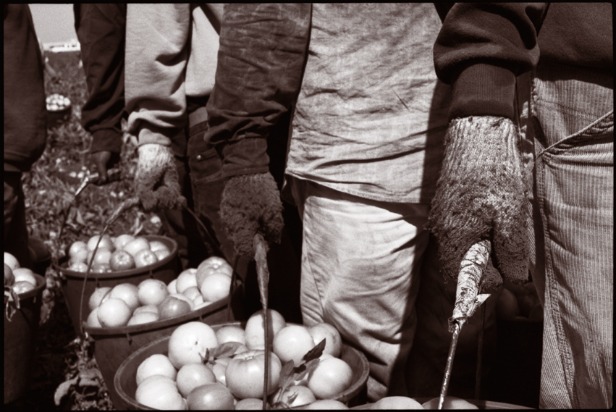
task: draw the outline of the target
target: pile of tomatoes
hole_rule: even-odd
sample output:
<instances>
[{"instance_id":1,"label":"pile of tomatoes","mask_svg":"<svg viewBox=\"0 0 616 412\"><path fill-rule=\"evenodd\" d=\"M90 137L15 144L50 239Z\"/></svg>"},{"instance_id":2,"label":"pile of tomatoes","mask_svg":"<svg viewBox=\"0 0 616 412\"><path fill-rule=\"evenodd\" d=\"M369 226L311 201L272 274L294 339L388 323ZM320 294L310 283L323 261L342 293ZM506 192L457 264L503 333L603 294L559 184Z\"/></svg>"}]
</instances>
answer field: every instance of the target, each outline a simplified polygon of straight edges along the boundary
<instances>
[{"instance_id":1,"label":"pile of tomatoes","mask_svg":"<svg viewBox=\"0 0 616 412\"><path fill-rule=\"evenodd\" d=\"M178 277L168 284L161 280L149 278L142 281L137 285L126 282L118 284L112 287L107 286L97 287L88 298L88 303L90 311L86 323L88 327L116 327L129 326L153 322L180 316L202 308L212 303L228 297L231 288L232 268L224 258L214 256L205 260L196 268L189 268L180 273Z\"/></svg>"},{"instance_id":2,"label":"pile of tomatoes","mask_svg":"<svg viewBox=\"0 0 616 412\"><path fill-rule=\"evenodd\" d=\"M137 386L135 398L138 403L157 409L215 410L220 409L259 409L263 408L265 362L264 311L258 311L249 318L244 328L237 324L228 324L215 327L196 321L183 324L174 329L168 341L167 353L155 353L144 359L137 368L135 378ZM269 309L272 328L269 345L269 373L267 403L274 407L323 407L339 409L347 409L346 404L334 399L352 385L354 375L352 367L340 357L342 346L341 336L334 326L324 323L308 326L287 323L279 312ZM308 373L298 374L292 371L304 368ZM313 357L306 360L310 351Z\"/></svg>"},{"instance_id":3,"label":"pile of tomatoes","mask_svg":"<svg viewBox=\"0 0 616 412\"><path fill-rule=\"evenodd\" d=\"M25 267L21 267L17 259L11 254L7 252L4 252L4 283L5 289L10 288L14 294L19 295L35 289L37 282L34 272L30 269Z\"/></svg>"}]
</instances>

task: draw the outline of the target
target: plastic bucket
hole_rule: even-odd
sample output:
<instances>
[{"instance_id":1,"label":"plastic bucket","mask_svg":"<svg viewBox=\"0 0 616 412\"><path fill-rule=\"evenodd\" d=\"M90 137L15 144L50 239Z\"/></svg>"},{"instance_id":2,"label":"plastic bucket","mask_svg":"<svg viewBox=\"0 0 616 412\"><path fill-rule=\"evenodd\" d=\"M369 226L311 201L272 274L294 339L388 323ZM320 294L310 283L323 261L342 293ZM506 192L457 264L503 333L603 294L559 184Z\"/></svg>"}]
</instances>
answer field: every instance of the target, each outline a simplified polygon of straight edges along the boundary
<instances>
[{"instance_id":1,"label":"plastic bucket","mask_svg":"<svg viewBox=\"0 0 616 412\"><path fill-rule=\"evenodd\" d=\"M111 399L116 409L124 409L128 407L123 398L118 395L114 385L114 377L120 365L133 353L141 348L162 337L168 337L176 327L187 322L199 320L208 324L218 323L233 320L228 318L232 314L227 309L228 297L181 316L148 323L130 326L111 328L92 327L84 326L85 332L94 339L94 356L105 382Z\"/></svg>"},{"instance_id":2,"label":"plastic bucket","mask_svg":"<svg viewBox=\"0 0 616 412\"><path fill-rule=\"evenodd\" d=\"M132 353L118 368L114 380L114 385L116 393L122 398L123 402L122 407L134 410L151 410L153 409L137 402L134 396L137 388L136 381L136 371L141 362L153 354L166 354L168 346L169 337L171 333L168 336L162 337ZM354 379L350 387L340 394L336 399L349 404L356 404L361 402L365 402L366 384L368 378L369 368L368 362L364 354L343 343L340 358L346 361L352 368ZM241 322L236 322L216 325L211 325L215 330L226 325L241 325Z\"/></svg>"},{"instance_id":3,"label":"plastic bucket","mask_svg":"<svg viewBox=\"0 0 616 412\"><path fill-rule=\"evenodd\" d=\"M143 280L151 278L160 280L168 283L175 279L181 271L181 267L177 253L178 247L176 241L168 237L153 235L145 235L144 237L150 241L155 240L163 242L169 247L171 253L163 259L150 266L122 271L103 273L92 273L76 272L60 265L54 265L55 269L63 274L62 289L70 317L77 335L81 334L81 326L86 322L89 311L88 299L96 287L112 287L121 283L129 283L137 285Z\"/></svg>"},{"instance_id":4,"label":"plastic bucket","mask_svg":"<svg viewBox=\"0 0 616 412\"><path fill-rule=\"evenodd\" d=\"M4 405L17 400L25 394L28 386L34 352L34 343L39 327L40 314L42 295L46 282L43 276L36 274L37 285L34 289L18 296L20 307L13 315L10 320L4 314Z\"/></svg>"}]
</instances>

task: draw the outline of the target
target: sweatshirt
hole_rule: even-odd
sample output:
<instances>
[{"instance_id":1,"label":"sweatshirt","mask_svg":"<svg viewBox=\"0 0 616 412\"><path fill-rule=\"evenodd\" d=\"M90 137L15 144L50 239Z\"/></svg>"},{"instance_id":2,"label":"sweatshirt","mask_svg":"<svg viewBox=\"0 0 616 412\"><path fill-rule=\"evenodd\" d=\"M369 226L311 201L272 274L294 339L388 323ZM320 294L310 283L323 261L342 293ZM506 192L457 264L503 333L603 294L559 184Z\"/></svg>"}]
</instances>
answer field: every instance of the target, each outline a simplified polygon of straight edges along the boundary
<instances>
[{"instance_id":1,"label":"sweatshirt","mask_svg":"<svg viewBox=\"0 0 616 412\"><path fill-rule=\"evenodd\" d=\"M128 114L128 132L138 138L139 145L153 143L172 147L176 156L186 156L185 128L188 120L188 102L191 98L200 99L209 95L214 83L218 49L218 27L222 13L223 4L166 3L146 4L128 3L127 15L125 91L126 97L126 110Z\"/></svg>"},{"instance_id":2,"label":"sweatshirt","mask_svg":"<svg viewBox=\"0 0 616 412\"><path fill-rule=\"evenodd\" d=\"M572 68L602 79L607 78L613 88L613 76L612 3L455 3L446 14L434 48L434 59L436 72L440 79L454 87L450 114L451 118L475 115L491 115L513 118L516 76L542 65Z\"/></svg>"}]
</instances>

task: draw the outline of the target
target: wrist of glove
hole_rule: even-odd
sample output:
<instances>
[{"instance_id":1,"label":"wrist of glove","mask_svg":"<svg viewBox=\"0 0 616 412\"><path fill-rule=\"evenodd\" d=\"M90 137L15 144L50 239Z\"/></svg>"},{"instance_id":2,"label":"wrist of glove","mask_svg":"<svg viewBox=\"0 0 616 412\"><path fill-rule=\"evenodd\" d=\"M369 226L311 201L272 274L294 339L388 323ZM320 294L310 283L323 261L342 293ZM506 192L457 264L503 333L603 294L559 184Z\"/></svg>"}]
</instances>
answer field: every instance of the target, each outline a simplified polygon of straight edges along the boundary
<instances>
[{"instance_id":1,"label":"wrist of glove","mask_svg":"<svg viewBox=\"0 0 616 412\"><path fill-rule=\"evenodd\" d=\"M279 190L275 181L270 173L256 174L231 177L225 185L220 205L220 215L227 234L231 240L238 255L248 257L254 257L253 237L259 232L268 242L280 243L282 231L284 225L282 213L283 209Z\"/></svg>"},{"instance_id":2,"label":"wrist of glove","mask_svg":"<svg viewBox=\"0 0 616 412\"><path fill-rule=\"evenodd\" d=\"M175 164L173 153L169 147L157 144L147 144L139 146L138 152L138 163L135 178L135 190L145 211L151 211L157 209L172 209L179 208L186 205L186 199L182 196L179 182L178 173Z\"/></svg>"},{"instance_id":3,"label":"wrist of glove","mask_svg":"<svg viewBox=\"0 0 616 412\"><path fill-rule=\"evenodd\" d=\"M445 155L429 219L429 227L436 239L441 270L447 279L457 280L462 257L471 245L480 240L487 239L492 242L492 262L502 277L514 283L520 283L528 279L529 238L528 227L528 207L526 199L526 189L520 155L518 149L518 136L516 127L511 120L499 117L477 116L451 120L447 134ZM492 290L503 282L492 269L488 268L484 273L483 290Z\"/></svg>"}]
</instances>

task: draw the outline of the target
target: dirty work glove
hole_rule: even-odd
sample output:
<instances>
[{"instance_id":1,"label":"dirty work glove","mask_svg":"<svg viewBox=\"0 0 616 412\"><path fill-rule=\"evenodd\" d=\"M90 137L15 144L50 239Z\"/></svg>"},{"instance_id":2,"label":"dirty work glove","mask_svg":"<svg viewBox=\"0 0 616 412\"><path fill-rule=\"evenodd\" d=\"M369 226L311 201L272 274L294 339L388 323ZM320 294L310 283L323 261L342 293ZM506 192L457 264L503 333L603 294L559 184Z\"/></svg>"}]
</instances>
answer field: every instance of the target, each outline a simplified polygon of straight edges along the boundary
<instances>
[{"instance_id":1,"label":"dirty work glove","mask_svg":"<svg viewBox=\"0 0 616 412\"><path fill-rule=\"evenodd\" d=\"M169 147L158 144L145 144L138 147L138 162L135 180L135 189L138 196L145 211L151 211L155 209L173 209L181 207L186 204L186 199L182 196L178 179L178 175L174 160L173 153Z\"/></svg>"},{"instance_id":2,"label":"dirty work glove","mask_svg":"<svg viewBox=\"0 0 616 412\"><path fill-rule=\"evenodd\" d=\"M270 173L256 174L231 177L225 184L220 205L220 215L228 236L231 240L237 253L242 256L249 257L254 257L253 239L256 233L260 233L268 242L280 243L281 235L284 224L282 214L283 208L277 184Z\"/></svg>"},{"instance_id":3,"label":"dirty work glove","mask_svg":"<svg viewBox=\"0 0 616 412\"><path fill-rule=\"evenodd\" d=\"M492 242L491 260L503 279L517 284L528 280L529 238L527 223L526 186L524 182L521 159L518 150L518 136L516 126L507 118L487 116L472 116L452 120L447 133L445 155L429 219L429 227L437 240L438 258L445 280L457 280L461 259L471 245L479 240L488 239ZM502 279L494 279L494 271L487 270L482 291L493 291L502 283Z\"/></svg>"}]
</instances>

